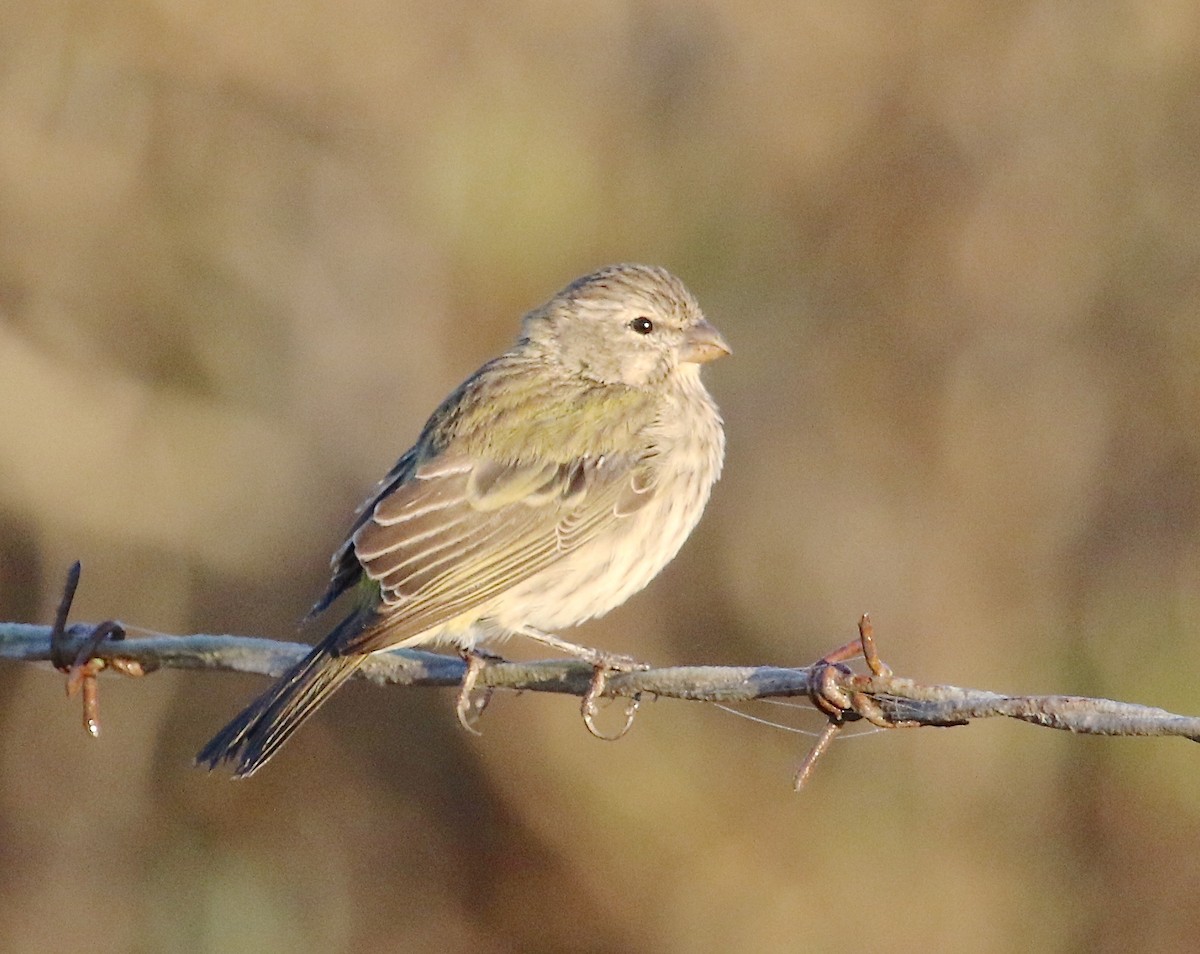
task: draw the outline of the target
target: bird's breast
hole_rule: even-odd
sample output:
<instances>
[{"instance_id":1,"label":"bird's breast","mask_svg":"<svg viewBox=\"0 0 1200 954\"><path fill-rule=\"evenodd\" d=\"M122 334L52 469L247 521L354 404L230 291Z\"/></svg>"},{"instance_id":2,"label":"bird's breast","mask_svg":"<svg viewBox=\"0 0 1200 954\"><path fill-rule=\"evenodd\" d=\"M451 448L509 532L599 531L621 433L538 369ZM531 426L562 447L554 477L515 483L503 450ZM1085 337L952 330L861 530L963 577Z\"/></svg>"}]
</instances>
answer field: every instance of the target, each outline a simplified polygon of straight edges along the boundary
<instances>
[{"instance_id":1,"label":"bird's breast","mask_svg":"<svg viewBox=\"0 0 1200 954\"><path fill-rule=\"evenodd\" d=\"M553 564L503 595L488 614L502 626L530 625L547 630L560 629L606 613L646 586L675 556L700 519L722 467L724 448L723 428L717 408L703 387L688 389L674 406L667 408L647 434L647 453L654 472L654 489L650 500Z\"/></svg>"}]
</instances>

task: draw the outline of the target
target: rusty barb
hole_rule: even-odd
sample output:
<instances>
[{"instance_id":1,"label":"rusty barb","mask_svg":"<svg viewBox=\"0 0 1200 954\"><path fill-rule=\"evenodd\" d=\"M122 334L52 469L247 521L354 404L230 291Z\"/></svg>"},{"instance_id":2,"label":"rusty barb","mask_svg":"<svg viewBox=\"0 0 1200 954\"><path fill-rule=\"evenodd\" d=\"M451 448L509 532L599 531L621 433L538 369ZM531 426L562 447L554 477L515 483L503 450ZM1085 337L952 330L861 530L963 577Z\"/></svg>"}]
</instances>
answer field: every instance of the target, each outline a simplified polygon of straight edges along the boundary
<instances>
[{"instance_id":1,"label":"rusty barb","mask_svg":"<svg viewBox=\"0 0 1200 954\"><path fill-rule=\"evenodd\" d=\"M850 722L864 720L879 728L894 729L921 725L918 721L889 719L876 701L863 691L862 686L873 677L889 678L893 671L880 659L874 637L873 627L868 614L863 614L858 622L859 637L825 655L810 668L810 698L816 708L827 716L828 722L794 774L794 788L798 793L810 779L816 764L839 732ZM856 675L846 663L861 656L872 675L866 677Z\"/></svg>"},{"instance_id":2,"label":"rusty barb","mask_svg":"<svg viewBox=\"0 0 1200 954\"><path fill-rule=\"evenodd\" d=\"M130 676L141 676L146 672L140 663L131 659L102 659L95 655L105 639L116 641L125 639L125 630L119 622L108 620L95 625L72 657L71 652L75 642L67 628L67 622L81 573L81 564L77 560L69 569L50 637L51 661L55 668L67 674L66 691L68 698L82 693L84 729L95 739L100 733L98 687L97 675L106 667Z\"/></svg>"}]
</instances>

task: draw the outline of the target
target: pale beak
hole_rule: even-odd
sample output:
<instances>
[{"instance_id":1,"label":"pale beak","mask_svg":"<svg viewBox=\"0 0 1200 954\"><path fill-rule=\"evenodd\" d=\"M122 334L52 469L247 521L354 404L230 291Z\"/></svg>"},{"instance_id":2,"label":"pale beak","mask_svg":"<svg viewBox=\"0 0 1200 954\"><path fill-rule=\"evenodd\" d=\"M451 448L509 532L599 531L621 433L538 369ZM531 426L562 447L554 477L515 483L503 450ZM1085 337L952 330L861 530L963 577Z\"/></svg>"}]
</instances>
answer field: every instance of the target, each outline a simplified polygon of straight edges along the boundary
<instances>
[{"instance_id":1,"label":"pale beak","mask_svg":"<svg viewBox=\"0 0 1200 954\"><path fill-rule=\"evenodd\" d=\"M685 362L703 364L724 356L731 354L731 348L715 327L706 320L702 319L685 332L679 360Z\"/></svg>"}]
</instances>

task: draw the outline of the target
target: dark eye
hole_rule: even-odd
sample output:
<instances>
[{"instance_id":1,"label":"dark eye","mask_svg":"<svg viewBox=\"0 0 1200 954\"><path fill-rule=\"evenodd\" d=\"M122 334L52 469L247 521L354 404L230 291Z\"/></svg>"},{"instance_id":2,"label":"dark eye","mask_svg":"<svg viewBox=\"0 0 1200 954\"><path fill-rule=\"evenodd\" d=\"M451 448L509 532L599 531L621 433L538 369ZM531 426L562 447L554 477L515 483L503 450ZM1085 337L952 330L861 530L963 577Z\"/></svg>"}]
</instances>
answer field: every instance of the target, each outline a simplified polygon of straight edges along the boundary
<instances>
[{"instance_id":1,"label":"dark eye","mask_svg":"<svg viewBox=\"0 0 1200 954\"><path fill-rule=\"evenodd\" d=\"M654 324L650 318L644 316L640 316L633 319L629 322L629 326L632 330L641 335L648 335L654 330Z\"/></svg>"}]
</instances>

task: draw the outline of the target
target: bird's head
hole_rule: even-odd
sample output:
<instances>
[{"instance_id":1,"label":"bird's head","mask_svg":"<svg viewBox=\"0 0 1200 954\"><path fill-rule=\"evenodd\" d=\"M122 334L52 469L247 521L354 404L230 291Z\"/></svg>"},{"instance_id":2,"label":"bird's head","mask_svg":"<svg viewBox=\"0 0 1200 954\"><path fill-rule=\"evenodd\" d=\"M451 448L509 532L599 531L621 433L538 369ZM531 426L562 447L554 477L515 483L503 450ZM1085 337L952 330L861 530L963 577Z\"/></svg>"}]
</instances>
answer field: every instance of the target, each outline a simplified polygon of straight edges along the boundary
<instances>
[{"instance_id":1,"label":"bird's head","mask_svg":"<svg viewBox=\"0 0 1200 954\"><path fill-rule=\"evenodd\" d=\"M662 268L633 264L608 266L573 282L524 318L523 335L540 353L566 373L604 384L619 384L639 389L657 387L678 373L693 375L699 365L731 353L723 337L704 317L695 299L679 279Z\"/></svg>"}]
</instances>

